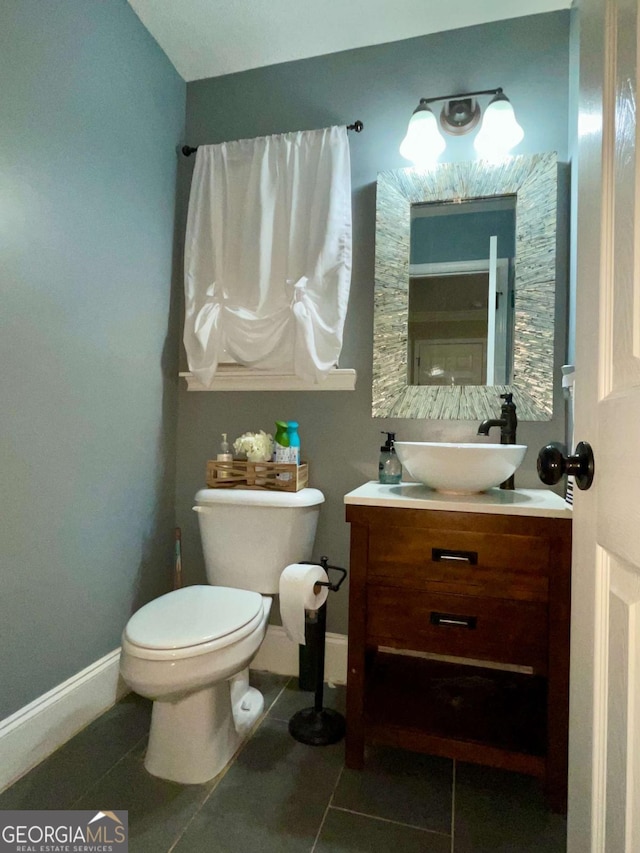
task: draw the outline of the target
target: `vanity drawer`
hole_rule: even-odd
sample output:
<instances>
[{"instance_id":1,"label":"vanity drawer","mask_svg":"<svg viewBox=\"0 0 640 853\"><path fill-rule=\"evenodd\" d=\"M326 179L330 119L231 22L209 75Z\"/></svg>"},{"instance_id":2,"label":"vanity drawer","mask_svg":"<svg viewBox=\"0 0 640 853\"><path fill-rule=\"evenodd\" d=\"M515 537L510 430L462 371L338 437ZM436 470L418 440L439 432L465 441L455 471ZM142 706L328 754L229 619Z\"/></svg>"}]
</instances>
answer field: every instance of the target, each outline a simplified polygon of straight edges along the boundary
<instances>
[{"instance_id":1,"label":"vanity drawer","mask_svg":"<svg viewBox=\"0 0 640 853\"><path fill-rule=\"evenodd\" d=\"M466 591L475 594L546 602L548 591L548 569L550 557L550 542L548 538L531 535L514 535L451 529L435 529L398 526L385 529L370 528L368 582L421 589L434 584L441 585L443 591L462 594Z\"/></svg>"},{"instance_id":2,"label":"vanity drawer","mask_svg":"<svg viewBox=\"0 0 640 853\"><path fill-rule=\"evenodd\" d=\"M444 563L450 570L456 566L473 564L482 567L502 568L529 574L546 574L549 565L550 543L548 538L535 535L519 535L453 528L419 528L403 526L395 526L384 528L370 528L369 541L370 563L369 572L372 577L384 576L394 567L400 565L408 571L413 568L442 571ZM456 555L467 555L467 559L455 559ZM439 564L435 561L440 554Z\"/></svg>"},{"instance_id":3,"label":"vanity drawer","mask_svg":"<svg viewBox=\"0 0 640 853\"><path fill-rule=\"evenodd\" d=\"M366 641L368 645L401 648L533 667L539 674L547 671L548 618L546 605L538 602L505 600L461 595L435 594L379 585L367 587Z\"/></svg>"}]
</instances>

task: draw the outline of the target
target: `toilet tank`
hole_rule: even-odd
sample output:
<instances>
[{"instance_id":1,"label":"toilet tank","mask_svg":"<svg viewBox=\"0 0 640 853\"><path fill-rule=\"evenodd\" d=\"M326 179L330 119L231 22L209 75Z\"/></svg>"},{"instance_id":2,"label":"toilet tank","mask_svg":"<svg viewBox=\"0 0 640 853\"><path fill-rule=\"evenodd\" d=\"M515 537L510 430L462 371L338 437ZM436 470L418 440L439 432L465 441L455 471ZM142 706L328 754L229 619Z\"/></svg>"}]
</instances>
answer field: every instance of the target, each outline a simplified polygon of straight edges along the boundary
<instances>
[{"instance_id":1,"label":"toilet tank","mask_svg":"<svg viewBox=\"0 0 640 853\"><path fill-rule=\"evenodd\" d=\"M195 496L196 504L208 582L213 585L234 587L269 594L278 594L280 574L288 564L311 560L320 507L325 497L318 489L304 488L297 492L232 489L202 489Z\"/></svg>"}]
</instances>

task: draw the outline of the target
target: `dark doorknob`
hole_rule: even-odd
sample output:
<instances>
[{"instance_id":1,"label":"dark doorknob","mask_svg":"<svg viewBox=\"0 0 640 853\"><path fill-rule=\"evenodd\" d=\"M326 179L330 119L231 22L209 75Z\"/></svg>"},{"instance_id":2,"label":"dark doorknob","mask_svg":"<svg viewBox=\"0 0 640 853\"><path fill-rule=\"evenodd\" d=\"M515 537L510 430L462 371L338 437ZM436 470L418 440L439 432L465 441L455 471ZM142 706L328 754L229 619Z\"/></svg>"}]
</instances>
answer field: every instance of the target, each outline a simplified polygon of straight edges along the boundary
<instances>
[{"instance_id":1,"label":"dark doorknob","mask_svg":"<svg viewBox=\"0 0 640 853\"><path fill-rule=\"evenodd\" d=\"M537 460L537 469L540 480L547 485L553 485L559 482L562 476L566 474L574 476L576 484L580 490L589 489L593 481L594 473L594 459L591 447L587 442L581 442L576 446L575 455L564 456L565 447L561 444L551 443L540 450Z\"/></svg>"}]
</instances>

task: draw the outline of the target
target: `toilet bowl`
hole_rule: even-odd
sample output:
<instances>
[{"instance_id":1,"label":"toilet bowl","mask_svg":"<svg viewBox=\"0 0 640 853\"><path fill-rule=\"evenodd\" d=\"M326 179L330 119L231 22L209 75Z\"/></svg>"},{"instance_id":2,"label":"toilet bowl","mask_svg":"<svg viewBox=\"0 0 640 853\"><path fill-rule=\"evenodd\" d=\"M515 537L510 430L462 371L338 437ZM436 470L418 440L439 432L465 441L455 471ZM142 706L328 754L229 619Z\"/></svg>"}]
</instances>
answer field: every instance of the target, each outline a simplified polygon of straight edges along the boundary
<instances>
[{"instance_id":1,"label":"toilet bowl","mask_svg":"<svg viewBox=\"0 0 640 853\"><path fill-rule=\"evenodd\" d=\"M191 586L162 596L139 610L128 623L123 636L120 668L123 678L134 691L154 701L145 766L151 774L177 782L194 784L207 781L223 769L263 710L263 696L248 683L248 667L263 641L272 601L270 597L244 590L206 586Z\"/></svg>"},{"instance_id":2,"label":"toilet bowl","mask_svg":"<svg viewBox=\"0 0 640 853\"><path fill-rule=\"evenodd\" d=\"M202 490L195 496L209 585L190 586L166 594L145 605L132 616L123 631L120 670L124 681L136 692L154 701L145 767L151 774L168 780L195 785L213 778L226 766L263 712L264 700L259 691L249 685L249 667L265 636L273 595L277 593L280 573L288 564L310 559L323 494L316 489L303 489L295 493L261 492L246 490Z\"/></svg>"}]
</instances>

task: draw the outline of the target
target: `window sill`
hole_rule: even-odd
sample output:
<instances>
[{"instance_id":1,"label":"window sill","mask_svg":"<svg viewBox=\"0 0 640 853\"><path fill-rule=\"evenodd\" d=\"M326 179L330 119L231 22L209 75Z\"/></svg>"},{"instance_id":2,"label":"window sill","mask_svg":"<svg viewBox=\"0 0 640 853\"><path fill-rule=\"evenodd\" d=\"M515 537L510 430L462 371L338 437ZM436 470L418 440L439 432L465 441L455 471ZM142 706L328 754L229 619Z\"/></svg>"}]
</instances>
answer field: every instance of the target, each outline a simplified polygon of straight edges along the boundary
<instances>
[{"instance_id":1,"label":"window sill","mask_svg":"<svg viewBox=\"0 0 640 853\"><path fill-rule=\"evenodd\" d=\"M356 378L356 369L345 369L335 368L330 372L325 381L319 384L306 383L295 375L253 370L233 365L221 365L216 372L213 388L208 388L201 384L190 372L182 372L178 375L187 381L187 391L349 391L355 390Z\"/></svg>"}]
</instances>

